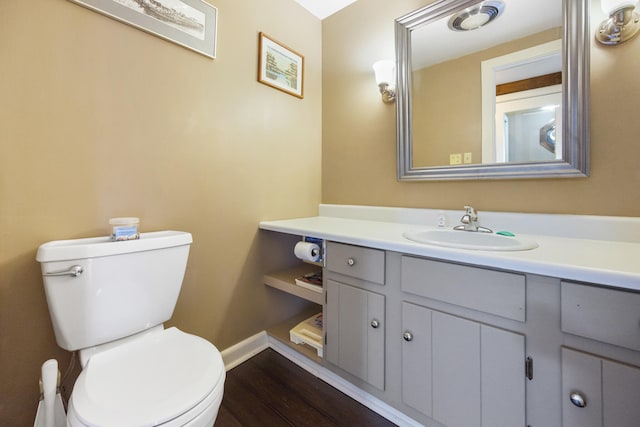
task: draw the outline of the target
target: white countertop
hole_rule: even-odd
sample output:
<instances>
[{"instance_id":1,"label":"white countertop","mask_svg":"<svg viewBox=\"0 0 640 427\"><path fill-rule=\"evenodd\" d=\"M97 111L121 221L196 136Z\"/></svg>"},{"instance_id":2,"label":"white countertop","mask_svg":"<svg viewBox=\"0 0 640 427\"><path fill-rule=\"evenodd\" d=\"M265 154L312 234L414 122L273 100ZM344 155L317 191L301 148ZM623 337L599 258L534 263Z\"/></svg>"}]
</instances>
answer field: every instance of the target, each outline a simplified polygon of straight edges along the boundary
<instances>
[{"instance_id":1,"label":"white countertop","mask_svg":"<svg viewBox=\"0 0 640 427\"><path fill-rule=\"evenodd\" d=\"M404 231L436 229L436 226L420 225L411 222L398 222L383 220L360 219L321 215L313 217L260 222L260 229L304 236L315 237L337 242L370 247L445 260L591 283L640 291L640 242L551 236L540 234L524 234L517 232L517 236L534 240L539 244L539 248L523 251L490 251L457 249L417 243L411 241L403 237ZM631 221L633 229L639 220L626 218L621 221ZM635 235L638 230L632 229L628 232ZM549 216L544 216L544 220L549 222ZM599 220L607 217L594 217ZM558 216L565 220L567 216ZM595 230L593 234L602 234Z\"/></svg>"}]
</instances>

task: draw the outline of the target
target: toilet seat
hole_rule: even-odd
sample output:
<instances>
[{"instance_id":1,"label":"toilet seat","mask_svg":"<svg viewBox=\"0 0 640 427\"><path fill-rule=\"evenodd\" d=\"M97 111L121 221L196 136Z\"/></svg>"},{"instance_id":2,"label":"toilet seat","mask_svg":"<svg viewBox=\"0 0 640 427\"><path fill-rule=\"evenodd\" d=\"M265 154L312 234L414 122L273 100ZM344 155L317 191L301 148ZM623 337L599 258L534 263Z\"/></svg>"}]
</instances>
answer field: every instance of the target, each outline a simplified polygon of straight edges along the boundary
<instances>
[{"instance_id":1,"label":"toilet seat","mask_svg":"<svg viewBox=\"0 0 640 427\"><path fill-rule=\"evenodd\" d=\"M176 328L170 328L152 334L92 356L76 382L72 394L69 413L84 425L119 426L158 426L183 425L221 400L225 375L224 365L220 353L212 344L202 338L182 332Z\"/></svg>"}]
</instances>

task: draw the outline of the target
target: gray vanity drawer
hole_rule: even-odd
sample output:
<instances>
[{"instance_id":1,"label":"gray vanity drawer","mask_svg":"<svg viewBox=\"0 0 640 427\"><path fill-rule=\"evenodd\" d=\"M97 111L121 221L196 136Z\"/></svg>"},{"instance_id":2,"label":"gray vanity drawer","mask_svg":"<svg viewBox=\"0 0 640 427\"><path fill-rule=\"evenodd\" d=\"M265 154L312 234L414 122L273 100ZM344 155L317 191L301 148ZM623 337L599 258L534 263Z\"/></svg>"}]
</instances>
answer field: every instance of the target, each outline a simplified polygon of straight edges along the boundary
<instances>
[{"instance_id":1,"label":"gray vanity drawer","mask_svg":"<svg viewBox=\"0 0 640 427\"><path fill-rule=\"evenodd\" d=\"M405 292L469 308L522 322L525 322L525 275L460 265L407 256L403 256L401 263L401 288Z\"/></svg>"},{"instance_id":2,"label":"gray vanity drawer","mask_svg":"<svg viewBox=\"0 0 640 427\"><path fill-rule=\"evenodd\" d=\"M565 281L561 281L561 331L635 350L640 351L640 293L636 293L581 284Z\"/></svg>"},{"instance_id":3,"label":"gray vanity drawer","mask_svg":"<svg viewBox=\"0 0 640 427\"><path fill-rule=\"evenodd\" d=\"M331 242L327 242L326 255L326 266L328 270L345 275L372 282L379 284L384 284L385 274L385 253L381 250Z\"/></svg>"}]
</instances>

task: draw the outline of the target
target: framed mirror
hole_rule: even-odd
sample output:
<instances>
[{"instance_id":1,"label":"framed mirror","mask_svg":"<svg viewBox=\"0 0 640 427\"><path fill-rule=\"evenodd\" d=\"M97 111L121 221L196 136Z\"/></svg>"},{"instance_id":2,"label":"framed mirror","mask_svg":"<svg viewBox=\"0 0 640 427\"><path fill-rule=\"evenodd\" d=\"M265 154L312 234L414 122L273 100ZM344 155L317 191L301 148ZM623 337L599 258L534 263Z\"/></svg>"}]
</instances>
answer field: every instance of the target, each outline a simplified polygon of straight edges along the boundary
<instances>
[{"instance_id":1,"label":"framed mirror","mask_svg":"<svg viewBox=\"0 0 640 427\"><path fill-rule=\"evenodd\" d=\"M589 0L438 0L397 19L395 23L397 67L397 172L399 180L444 180L585 177L589 175L589 55L590 51Z\"/></svg>"}]
</instances>

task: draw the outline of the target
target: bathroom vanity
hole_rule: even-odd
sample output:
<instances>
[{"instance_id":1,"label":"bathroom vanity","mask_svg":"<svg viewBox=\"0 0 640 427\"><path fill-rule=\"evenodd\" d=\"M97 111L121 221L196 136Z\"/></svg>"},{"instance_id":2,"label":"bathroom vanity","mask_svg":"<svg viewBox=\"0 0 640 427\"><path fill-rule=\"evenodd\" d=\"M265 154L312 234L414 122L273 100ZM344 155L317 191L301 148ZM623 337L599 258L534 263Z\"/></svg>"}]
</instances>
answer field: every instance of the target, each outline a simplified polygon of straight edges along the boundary
<instances>
[{"instance_id":1,"label":"bathroom vanity","mask_svg":"<svg viewBox=\"0 0 640 427\"><path fill-rule=\"evenodd\" d=\"M470 250L412 242L402 235L408 230L434 230L444 214L454 226L459 212L382 208L346 207L323 205L319 217L262 222L259 228L270 231L325 239L322 299L315 301L323 307L325 340L323 366L426 426L468 427L523 426L592 426L635 427L640 416L640 248L640 223L637 219L488 213L480 214L492 228L506 226L517 235L526 230L525 238L535 240L538 248L520 251Z\"/></svg>"}]
</instances>

